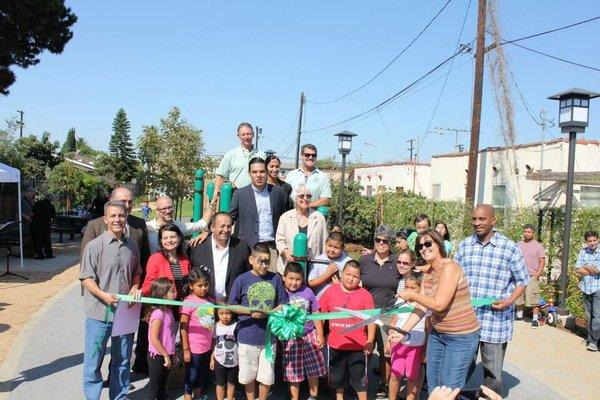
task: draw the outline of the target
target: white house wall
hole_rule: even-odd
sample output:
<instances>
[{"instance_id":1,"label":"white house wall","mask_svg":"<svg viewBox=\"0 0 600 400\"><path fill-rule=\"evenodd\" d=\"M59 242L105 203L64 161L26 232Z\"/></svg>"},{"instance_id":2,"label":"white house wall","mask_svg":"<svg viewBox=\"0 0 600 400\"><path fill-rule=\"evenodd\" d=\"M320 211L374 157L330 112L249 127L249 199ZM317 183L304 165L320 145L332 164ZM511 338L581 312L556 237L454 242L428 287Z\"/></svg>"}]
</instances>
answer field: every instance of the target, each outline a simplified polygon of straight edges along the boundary
<instances>
[{"instance_id":1,"label":"white house wall","mask_svg":"<svg viewBox=\"0 0 600 400\"><path fill-rule=\"evenodd\" d=\"M431 167L428 165L416 165L413 170L413 165L409 164L398 164L394 165L386 165L366 167L358 167L354 169L353 175L355 181L359 182L362 187L362 194L367 195L369 185L372 189L371 195L375 195L377 191L377 186L384 186L387 191L395 192L397 188L401 188L405 191L412 191L413 185L413 171L417 172L414 179L415 187L415 192L426 197L431 197Z\"/></svg>"}]
</instances>

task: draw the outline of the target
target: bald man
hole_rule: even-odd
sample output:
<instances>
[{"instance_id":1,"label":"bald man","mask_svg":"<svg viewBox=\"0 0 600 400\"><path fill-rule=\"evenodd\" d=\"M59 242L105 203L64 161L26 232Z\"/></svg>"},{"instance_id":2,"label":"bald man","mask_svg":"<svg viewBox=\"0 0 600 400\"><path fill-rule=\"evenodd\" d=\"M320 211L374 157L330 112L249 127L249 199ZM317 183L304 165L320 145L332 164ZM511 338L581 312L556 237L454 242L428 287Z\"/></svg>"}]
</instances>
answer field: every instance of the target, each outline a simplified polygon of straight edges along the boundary
<instances>
[{"instance_id":1,"label":"bald man","mask_svg":"<svg viewBox=\"0 0 600 400\"><path fill-rule=\"evenodd\" d=\"M173 223L179 228L185 237L194 233L198 233L206 230L216 208L216 195L212 203L208 206L201 219L195 222L187 222L180 220L174 219L175 211L172 199L167 196L163 196L156 199L156 217L146 223L148 231L151 255L160 249L158 235L159 228L168 223Z\"/></svg>"},{"instance_id":2,"label":"bald man","mask_svg":"<svg viewBox=\"0 0 600 400\"><path fill-rule=\"evenodd\" d=\"M502 372L507 343L512 339L514 315L514 302L524 291L529 281L529 275L525 266L523 255L515 242L494 230L496 219L493 207L487 204L480 204L472 211L472 223L475 233L464 240L459 244L454 260L462 267L469 281L471 297L476 298L492 298L496 301L490 306L479 307L475 309L481 325L479 350L481 354L484 373L484 384L503 396L502 379ZM477 353L469 369L469 378L475 369Z\"/></svg>"}]
</instances>

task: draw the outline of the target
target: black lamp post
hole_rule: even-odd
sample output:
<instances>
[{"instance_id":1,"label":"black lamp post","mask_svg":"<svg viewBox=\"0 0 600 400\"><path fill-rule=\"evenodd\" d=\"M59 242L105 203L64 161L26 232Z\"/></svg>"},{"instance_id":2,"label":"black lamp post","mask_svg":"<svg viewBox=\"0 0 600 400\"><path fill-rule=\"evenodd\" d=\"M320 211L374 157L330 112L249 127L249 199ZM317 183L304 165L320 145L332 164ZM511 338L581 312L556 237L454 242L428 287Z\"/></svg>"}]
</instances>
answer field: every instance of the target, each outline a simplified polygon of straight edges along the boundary
<instances>
[{"instance_id":1,"label":"black lamp post","mask_svg":"<svg viewBox=\"0 0 600 400\"><path fill-rule=\"evenodd\" d=\"M342 229L343 225L343 198L345 186L344 185L345 176L346 160L346 156L351 152L352 144L352 138L358 134L345 130L341 132L334 135L338 137L338 150L342 157L341 177L340 182L339 193L338 216L338 224Z\"/></svg>"},{"instance_id":2,"label":"black lamp post","mask_svg":"<svg viewBox=\"0 0 600 400\"><path fill-rule=\"evenodd\" d=\"M559 286L559 306L565 308L565 302L568 279L568 267L570 243L574 175L575 151L576 147L576 133L585 133L585 129L588 125L589 115L589 101L594 98L599 97L600 93L591 92L577 88L574 88L549 97L548 99L559 100L559 125L562 133L569 133L569 147L565 212L561 267L561 274Z\"/></svg>"},{"instance_id":3,"label":"black lamp post","mask_svg":"<svg viewBox=\"0 0 600 400\"><path fill-rule=\"evenodd\" d=\"M276 151L270 149L265 151L265 154L267 158L271 156L276 154Z\"/></svg>"}]
</instances>

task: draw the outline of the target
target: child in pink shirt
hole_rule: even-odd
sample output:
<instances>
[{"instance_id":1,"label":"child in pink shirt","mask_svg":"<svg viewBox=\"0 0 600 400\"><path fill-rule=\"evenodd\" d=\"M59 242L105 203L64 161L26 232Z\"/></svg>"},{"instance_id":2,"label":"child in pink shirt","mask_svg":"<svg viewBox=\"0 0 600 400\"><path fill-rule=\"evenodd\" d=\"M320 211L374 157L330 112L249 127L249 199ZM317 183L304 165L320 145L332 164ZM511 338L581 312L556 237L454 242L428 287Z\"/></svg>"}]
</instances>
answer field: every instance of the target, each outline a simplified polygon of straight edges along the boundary
<instances>
[{"instance_id":1,"label":"child in pink shirt","mask_svg":"<svg viewBox=\"0 0 600 400\"><path fill-rule=\"evenodd\" d=\"M190 400L194 397L198 397L207 393L209 389L208 376L213 344L214 314L214 308L201 308L184 306L181 310L180 323L181 340L183 348L183 354L186 370L184 381L184 400ZM209 298L210 276L207 267L198 267L191 270L188 277L188 285L184 287L185 302L204 303L212 303L213 299Z\"/></svg>"},{"instance_id":2,"label":"child in pink shirt","mask_svg":"<svg viewBox=\"0 0 600 400\"><path fill-rule=\"evenodd\" d=\"M175 341L177 329L177 325L174 319L173 314L169 306L152 306L148 311L149 318L148 319L149 329L148 334L149 348L147 357L148 361L149 381L147 387L148 399L166 399L166 385L170 369L174 363L175 345ZM161 299L173 300L175 297L175 289L174 282L167 278L158 278L152 284L150 290L150 297Z\"/></svg>"}]
</instances>

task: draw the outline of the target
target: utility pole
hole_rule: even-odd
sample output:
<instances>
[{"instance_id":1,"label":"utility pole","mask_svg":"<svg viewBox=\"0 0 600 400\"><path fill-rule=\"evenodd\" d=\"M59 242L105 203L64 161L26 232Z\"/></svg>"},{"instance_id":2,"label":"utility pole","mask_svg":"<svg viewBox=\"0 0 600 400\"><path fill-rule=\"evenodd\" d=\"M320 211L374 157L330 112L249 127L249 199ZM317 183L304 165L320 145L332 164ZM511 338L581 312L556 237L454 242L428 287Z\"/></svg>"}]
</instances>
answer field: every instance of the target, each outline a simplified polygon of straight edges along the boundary
<instances>
[{"instance_id":1,"label":"utility pole","mask_svg":"<svg viewBox=\"0 0 600 400\"><path fill-rule=\"evenodd\" d=\"M412 192L415 193L416 179L416 153L413 159L413 154L414 148L413 144L416 139L411 139L406 141L408 142L406 143L410 143L410 147L408 149L410 152L410 159L413 165L413 175Z\"/></svg>"},{"instance_id":2,"label":"utility pole","mask_svg":"<svg viewBox=\"0 0 600 400\"><path fill-rule=\"evenodd\" d=\"M257 125L255 128L255 147L258 151L259 145L259 139L262 133L262 128L261 128Z\"/></svg>"},{"instance_id":3,"label":"utility pole","mask_svg":"<svg viewBox=\"0 0 600 400\"><path fill-rule=\"evenodd\" d=\"M486 5L486 0L478 0L478 11L477 34L475 72L472 105L471 135L470 140L467 180L465 199L465 203L469 210L473 209L475 197L475 190L477 174L479 139L480 131L482 100L484 61L485 39Z\"/></svg>"},{"instance_id":4,"label":"utility pole","mask_svg":"<svg viewBox=\"0 0 600 400\"><path fill-rule=\"evenodd\" d=\"M23 128L24 124L23 119L24 112L20 110L17 110L18 113L20 113L20 122L17 123L20 125L20 137L22 140L23 134Z\"/></svg>"},{"instance_id":5,"label":"utility pole","mask_svg":"<svg viewBox=\"0 0 600 400\"><path fill-rule=\"evenodd\" d=\"M454 133L455 135L455 143L454 148L461 154L464 150L464 146L458 142L458 134L461 133L467 133L471 132L469 130L453 128L449 128L435 127L433 131L434 132L440 135L444 135L444 132Z\"/></svg>"},{"instance_id":6,"label":"utility pole","mask_svg":"<svg viewBox=\"0 0 600 400\"><path fill-rule=\"evenodd\" d=\"M296 168L300 167L299 166L299 159L301 135L302 128L303 110L305 101L304 92L301 92L300 99L300 103L298 120L297 137L296 155L295 164Z\"/></svg>"}]
</instances>

